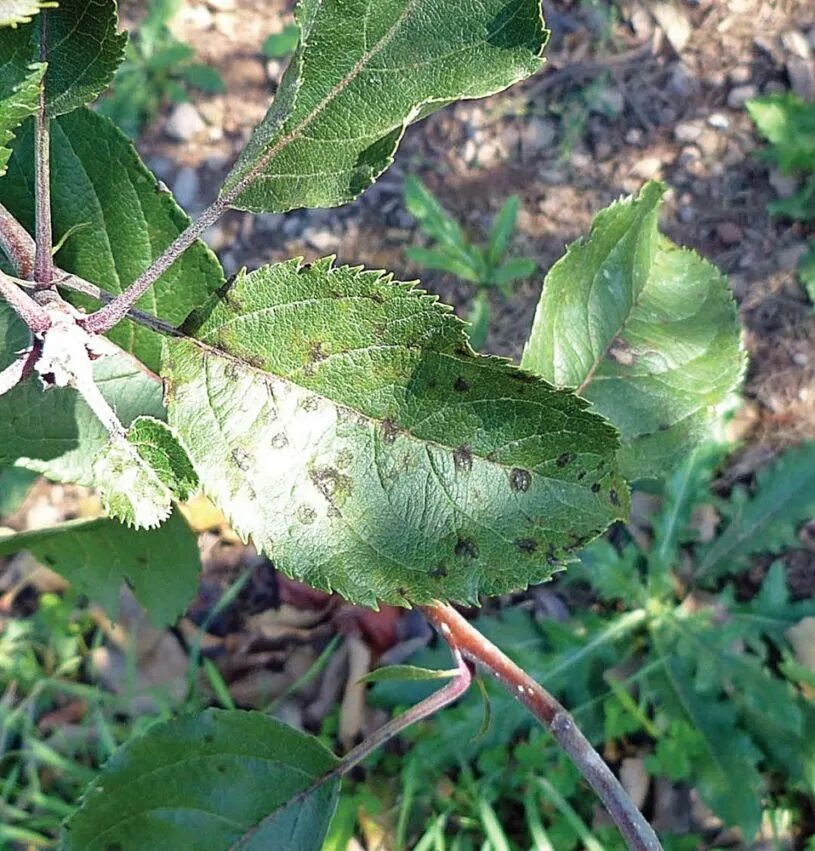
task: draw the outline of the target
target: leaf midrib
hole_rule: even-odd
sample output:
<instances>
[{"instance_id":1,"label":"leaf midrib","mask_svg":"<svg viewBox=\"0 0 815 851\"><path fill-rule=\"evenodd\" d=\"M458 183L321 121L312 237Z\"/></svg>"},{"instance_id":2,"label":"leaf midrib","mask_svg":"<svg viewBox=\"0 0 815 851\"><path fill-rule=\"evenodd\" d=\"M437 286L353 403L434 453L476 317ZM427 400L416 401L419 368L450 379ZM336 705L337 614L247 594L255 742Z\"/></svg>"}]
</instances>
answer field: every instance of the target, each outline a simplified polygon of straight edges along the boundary
<instances>
[{"instance_id":1,"label":"leaf midrib","mask_svg":"<svg viewBox=\"0 0 815 851\"><path fill-rule=\"evenodd\" d=\"M375 47L363 53L349 73L339 81L299 124L286 134L280 137L259 159L255 166L249 169L223 197L223 202L228 205L235 201L263 173L270 162L287 146L298 139L301 135L323 112L362 72L367 64L385 48L395 37L409 15L414 11L420 0L409 0L403 11Z\"/></svg>"},{"instance_id":2,"label":"leaf midrib","mask_svg":"<svg viewBox=\"0 0 815 851\"><path fill-rule=\"evenodd\" d=\"M254 366L240 357L225 351L201 340L186 336L184 340L202 350L206 355L230 361L250 373L260 376L264 379L272 378L317 397L332 407L350 412L361 417L374 426L381 426L384 421L348 404L337 401L314 389L271 371ZM442 443L436 440L419 436L407 427L398 425L399 431L410 439L446 452L454 452L461 444L455 446ZM573 482L567 479L548 476L533 468L528 471L543 480L563 484L574 485L582 489L588 489L593 480L586 479L586 486L581 482ZM473 456L485 464L489 464L506 471L523 466L518 463L497 461L473 451ZM511 397L471 400L474 404L493 404L500 401L521 401ZM467 363L449 352L432 352L432 354L462 363ZM547 411L547 407L540 401L525 398L524 403L533 405ZM609 471L600 476L596 481L606 480L613 471ZM402 346L405 350L423 351L409 346ZM420 425L434 414L430 414L418 423ZM497 452L504 448L506 444L491 451ZM566 417L569 413L561 411ZM457 404L466 404L463 400ZM537 435L529 435L526 439ZM555 461L553 457L547 461ZM514 440L509 443L519 442Z\"/></svg>"}]
</instances>

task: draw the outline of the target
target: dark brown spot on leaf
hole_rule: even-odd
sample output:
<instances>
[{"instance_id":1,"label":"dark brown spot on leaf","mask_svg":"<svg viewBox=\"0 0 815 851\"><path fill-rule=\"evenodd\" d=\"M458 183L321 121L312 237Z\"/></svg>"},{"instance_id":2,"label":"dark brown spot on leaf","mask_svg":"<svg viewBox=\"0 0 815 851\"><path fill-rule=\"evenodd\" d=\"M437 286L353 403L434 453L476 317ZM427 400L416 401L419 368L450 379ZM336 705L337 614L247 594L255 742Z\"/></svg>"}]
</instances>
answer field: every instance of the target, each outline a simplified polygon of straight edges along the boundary
<instances>
[{"instance_id":1,"label":"dark brown spot on leaf","mask_svg":"<svg viewBox=\"0 0 815 851\"><path fill-rule=\"evenodd\" d=\"M620 501L619 496L616 490L612 488L609 492L609 499L612 504L616 507L620 507Z\"/></svg>"},{"instance_id":2,"label":"dark brown spot on leaf","mask_svg":"<svg viewBox=\"0 0 815 851\"><path fill-rule=\"evenodd\" d=\"M383 442L387 444L391 444L395 442L399 434L399 430L392 418L386 418L382 423L381 429Z\"/></svg>"},{"instance_id":3,"label":"dark brown spot on leaf","mask_svg":"<svg viewBox=\"0 0 815 851\"><path fill-rule=\"evenodd\" d=\"M530 555L535 553L538 547L538 542L532 539L520 539L515 541L515 546L522 552Z\"/></svg>"},{"instance_id":4,"label":"dark brown spot on leaf","mask_svg":"<svg viewBox=\"0 0 815 851\"><path fill-rule=\"evenodd\" d=\"M581 470L577 473L576 477L577 481L582 481L585 477L587 475L587 471L585 470Z\"/></svg>"},{"instance_id":5,"label":"dark brown spot on leaf","mask_svg":"<svg viewBox=\"0 0 815 851\"><path fill-rule=\"evenodd\" d=\"M517 492L527 492L531 484L531 473L527 470L520 468L513 468L510 474L510 484L512 489Z\"/></svg>"},{"instance_id":6,"label":"dark brown spot on leaf","mask_svg":"<svg viewBox=\"0 0 815 851\"><path fill-rule=\"evenodd\" d=\"M439 565L430 571L430 577L434 579L442 579L448 576L448 572L447 568L443 565Z\"/></svg>"},{"instance_id":7,"label":"dark brown spot on leaf","mask_svg":"<svg viewBox=\"0 0 815 851\"><path fill-rule=\"evenodd\" d=\"M453 385L454 389L458 392L465 392L469 391L470 387L469 383L463 378L459 376L456 379Z\"/></svg>"},{"instance_id":8,"label":"dark brown spot on leaf","mask_svg":"<svg viewBox=\"0 0 815 851\"><path fill-rule=\"evenodd\" d=\"M454 464L457 471L462 472L470 472L472 468L472 453L469 447L465 445L460 445L453 453Z\"/></svg>"},{"instance_id":9,"label":"dark brown spot on leaf","mask_svg":"<svg viewBox=\"0 0 815 851\"><path fill-rule=\"evenodd\" d=\"M591 487L591 491L596 494L600 491L601 487L600 483L595 482Z\"/></svg>"},{"instance_id":10,"label":"dark brown spot on leaf","mask_svg":"<svg viewBox=\"0 0 815 851\"><path fill-rule=\"evenodd\" d=\"M465 557L473 559L477 559L479 555L479 551L475 542L467 538L459 537L455 546L454 551L455 555L459 557Z\"/></svg>"},{"instance_id":11,"label":"dark brown spot on leaf","mask_svg":"<svg viewBox=\"0 0 815 851\"><path fill-rule=\"evenodd\" d=\"M558 456L556 461L556 465L561 468L571 463L575 460L576 456L574 452L565 452Z\"/></svg>"},{"instance_id":12,"label":"dark brown spot on leaf","mask_svg":"<svg viewBox=\"0 0 815 851\"><path fill-rule=\"evenodd\" d=\"M309 348L308 356L310 363L316 363L325 360L328 356L328 352L325 350L324 345L321 341L314 341Z\"/></svg>"},{"instance_id":13,"label":"dark brown spot on leaf","mask_svg":"<svg viewBox=\"0 0 815 851\"><path fill-rule=\"evenodd\" d=\"M245 450L238 448L232 450L231 456L237 467L241 470L245 472L249 470L251 465L250 462L250 455Z\"/></svg>"},{"instance_id":14,"label":"dark brown spot on leaf","mask_svg":"<svg viewBox=\"0 0 815 851\"><path fill-rule=\"evenodd\" d=\"M325 466L315 469L311 474L311 479L317 488L333 507L341 505L350 494L352 486L352 480L334 467Z\"/></svg>"}]
</instances>

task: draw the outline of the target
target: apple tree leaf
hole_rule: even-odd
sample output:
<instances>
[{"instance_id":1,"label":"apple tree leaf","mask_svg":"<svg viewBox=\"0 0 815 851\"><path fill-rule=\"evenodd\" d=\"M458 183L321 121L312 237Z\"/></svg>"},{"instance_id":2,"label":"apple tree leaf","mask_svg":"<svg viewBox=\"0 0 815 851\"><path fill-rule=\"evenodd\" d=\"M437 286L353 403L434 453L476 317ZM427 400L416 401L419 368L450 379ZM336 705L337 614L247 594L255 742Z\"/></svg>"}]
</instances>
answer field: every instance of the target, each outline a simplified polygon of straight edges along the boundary
<instances>
[{"instance_id":1,"label":"apple tree leaf","mask_svg":"<svg viewBox=\"0 0 815 851\"><path fill-rule=\"evenodd\" d=\"M209 709L198 715L182 717L154 726L119 749L85 795L81 808L67 822L61 847L66 851L146 851L150 849L184 848L188 851L320 851L337 801L339 778L332 773L339 760L314 738L261 713Z\"/></svg>"},{"instance_id":2,"label":"apple tree leaf","mask_svg":"<svg viewBox=\"0 0 815 851\"><path fill-rule=\"evenodd\" d=\"M559 386L572 388L620 430L622 445L620 460L623 473L630 479L662 476L707 435L718 406L739 384L745 364L735 303L725 278L714 267L689 250L679 248L658 232L658 212L664 187L652 182L636 198L618 202L596 216L588 239L575 242L547 275L529 339L524 350L522 366Z\"/></svg>"},{"instance_id":3,"label":"apple tree leaf","mask_svg":"<svg viewBox=\"0 0 815 851\"><path fill-rule=\"evenodd\" d=\"M242 535L248 536L286 573L319 588L334 589L357 603L424 603L439 598L468 602L546 579L581 546L627 512L628 492L615 467L616 435L606 421L586 410L586 403L497 358L477 356L468 346L463 323L432 297L379 272L347 267L332 268L330 258L304 268L295 260L239 275L229 290L220 292L185 328L195 339L168 339L164 369L170 424L190 457L204 489Z\"/></svg>"},{"instance_id":4,"label":"apple tree leaf","mask_svg":"<svg viewBox=\"0 0 815 851\"><path fill-rule=\"evenodd\" d=\"M450 101L493 94L539 70L546 37L539 0L350 0L327 2L304 1L298 5L299 44L268 114L253 135L223 187L222 196L233 207L245 210L283 212L293 208L335 206L348 202L363 192L391 163L406 126Z\"/></svg>"}]
</instances>

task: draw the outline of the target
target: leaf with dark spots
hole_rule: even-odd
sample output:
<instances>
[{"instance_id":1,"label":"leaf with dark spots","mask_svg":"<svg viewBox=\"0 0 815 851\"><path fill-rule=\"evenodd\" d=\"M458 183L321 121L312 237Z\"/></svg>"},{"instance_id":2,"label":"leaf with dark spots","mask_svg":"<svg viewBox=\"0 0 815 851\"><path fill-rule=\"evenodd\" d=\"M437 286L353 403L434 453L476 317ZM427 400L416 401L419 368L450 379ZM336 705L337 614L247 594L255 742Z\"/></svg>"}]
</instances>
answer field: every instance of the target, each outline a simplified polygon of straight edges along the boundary
<instances>
[{"instance_id":1,"label":"leaf with dark spots","mask_svg":"<svg viewBox=\"0 0 815 851\"><path fill-rule=\"evenodd\" d=\"M532 539L521 539L516 541L515 542L515 546L522 552L529 555L534 554L538 548L538 542Z\"/></svg>"},{"instance_id":2,"label":"leaf with dark spots","mask_svg":"<svg viewBox=\"0 0 815 851\"><path fill-rule=\"evenodd\" d=\"M461 393L466 392L470 389L468 382L461 377L457 377L453 385L454 390Z\"/></svg>"},{"instance_id":3,"label":"leaf with dark spots","mask_svg":"<svg viewBox=\"0 0 815 851\"><path fill-rule=\"evenodd\" d=\"M510 543L528 541L564 554L573 536L593 537L628 510L626 485L615 471L616 440L613 429L570 392L558 391L534 376L512 381L518 372L508 361L475 354L467 344L465 324L432 296L381 273L331 265L327 259L305 269L295 260L237 276L232 288L238 301L214 298L194 338L168 340L163 373L169 389L169 419L207 491L242 536L251 538L282 572L324 590L335 590L358 603L422 604L438 598L473 604L481 594L503 593L550 577L553 565ZM594 496L594 485L620 493L620 507ZM314 360L314 343L319 340L325 358Z\"/></svg>"}]
</instances>

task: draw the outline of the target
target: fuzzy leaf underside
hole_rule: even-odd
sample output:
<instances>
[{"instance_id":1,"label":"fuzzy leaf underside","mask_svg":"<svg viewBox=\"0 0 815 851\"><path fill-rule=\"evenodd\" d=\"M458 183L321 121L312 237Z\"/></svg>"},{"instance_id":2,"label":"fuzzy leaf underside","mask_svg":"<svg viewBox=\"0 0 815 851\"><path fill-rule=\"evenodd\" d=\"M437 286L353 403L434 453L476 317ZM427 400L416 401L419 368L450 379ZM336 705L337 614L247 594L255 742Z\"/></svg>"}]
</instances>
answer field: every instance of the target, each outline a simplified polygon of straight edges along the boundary
<instances>
[{"instance_id":1,"label":"fuzzy leaf underside","mask_svg":"<svg viewBox=\"0 0 815 851\"><path fill-rule=\"evenodd\" d=\"M0 90L7 91L19 84L32 62L47 61L48 69L45 76L46 115L53 117L67 113L92 101L106 89L123 58L127 35L118 31L118 18L115 0L60 0L56 8L43 10L30 22L17 27L0 29ZM41 46L43 27L46 31L44 53Z\"/></svg>"},{"instance_id":2,"label":"fuzzy leaf underside","mask_svg":"<svg viewBox=\"0 0 815 851\"><path fill-rule=\"evenodd\" d=\"M94 465L94 474L100 493L102 504L107 514L136 529L149 529L158 527L170 516L173 497L183 501L189 499L198 486L198 480L188 458L165 422L150 417L138 417L124 435L115 435L100 453Z\"/></svg>"},{"instance_id":3,"label":"fuzzy leaf underside","mask_svg":"<svg viewBox=\"0 0 815 851\"><path fill-rule=\"evenodd\" d=\"M679 248L658 233L658 214L663 188L651 182L637 198L619 202L596 216L589 239L574 243L547 276L521 365L561 387L573 387L620 430L622 445L620 460L623 473L630 478L661 476L707 435L716 408L739 383L745 366L735 304L725 279L714 267L689 250Z\"/></svg>"},{"instance_id":4,"label":"fuzzy leaf underside","mask_svg":"<svg viewBox=\"0 0 815 851\"><path fill-rule=\"evenodd\" d=\"M127 138L108 119L84 108L51 123L52 213L55 240L75 228L56 257L60 267L94 283L113 294L123 291L189 224L189 219L166 189L159 186ZM171 324L179 324L225 280L219 262L205 244L199 241L189 248L136 305ZM0 200L30 232L34 233L33 122L28 122L13 145L14 151L6 177L0 183ZM133 354L155 372L159 369L161 339L156 333L125 320L108 335L115 343ZM95 301L71 294L72 302L89 310L98 306Z\"/></svg>"},{"instance_id":5,"label":"fuzzy leaf underside","mask_svg":"<svg viewBox=\"0 0 815 851\"><path fill-rule=\"evenodd\" d=\"M81 807L65 826L62 851L158 851L172 847L191 851L320 851L336 804L340 779L328 776L338 760L315 739L259 712L208 710L199 715L183 717L151 727L148 732L119 749L85 796Z\"/></svg>"},{"instance_id":6,"label":"fuzzy leaf underside","mask_svg":"<svg viewBox=\"0 0 815 851\"><path fill-rule=\"evenodd\" d=\"M93 467L99 455L109 443L108 432L76 391L70 388L43 391L39 378L32 376L0 398L0 464L13 464L41 473L54 480L91 486L98 484ZM141 415L164 419L161 384L131 356L123 353L99 359L93 367L100 390L126 427ZM26 345L28 332L4 302L0 302L0 368L11 361L15 352Z\"/></svg>"},{"instance_id":7,"label":"fuzzy leaf underside","mask_svg":"<svg viewBox=\"0 0 815 851\"><path fill-rule=\"evenodd\" d=\"M164 367L170 423L190 457L205 490L243 536L249 536L283 571L316 587L335 590L358 603L424 603L439 598L468 602L544 580L574 551L627 512L627 488L614 468L617 443L613 429L571 393L557 390L500 359L476 356L467 344L463 323L432 297L380 273L347 267L332 269L330 258L303 268L294 260L242 275L187 327L194 339L168 340Z\"/></svg>"},{"instance_id":8,"label":"fuzzy leaf underside","mask_svg":"<svg viewBox=\"0 0 815 851\"><path fill-rule=\"evenodd\" d=\"M750 499L744 491L736 490L731 500L732 509L728 523L719 537L705 550L696 576L710 581L723 574L737 570L747 556L757 552L778 553L785 547L796 545L797 526L815 517L815 443L807 443L788 451L758 473L756 494Z\"/></svg>"},{"instance_id":9,"label":"fuzzy leaf underside","mask_svg":"<svg viewBox=\"0 0 815 851\"><path fill-rule=\"evenodd\" d=\"M201 564L196 538L181 514L176 511L160 529L139 532L107 519L72 521L59 526L0 537L0 557L27 550L37 559L65 577L79 593L87 595L102 606L111 618L117 618L122 585L126 580L154 623L161 626L174 622L189 604L196 591Z\"/></svg>"},{"instance_id":10,"label":"fuzzy leaf underside","mask_svg":"<svg viewBox=\"0 0 815 851\"><path fill-rule=\"evenodd\" d=\"M45 64L38 63L31 66L29 72L11 92L4 95L0 101L0 176L5 174L11 153L8 143L14 138L14 132L24 120L35 113L38 105L41 81L46 68Z\"/></svg>"},{"instance_id":11,"label":"fuzzy leaf underside","mask_svg":"<svg viewBox=\"0 0 815 851\"><path fill-rule=\"evenodd\" d=\"M29 23L45 4L41 0L0 0L0 27L15 27L20 24Z\"/></svg>"},{"instance_id":12,"label":"fuzzy leaf underside","mask_svg":"<svg viewBox=\"0 0 815 851\"><path fill-rule=\"evenodd\" d=\"M354 199L390 165L406 126L449 101L491 95L534 73L542 64L541 56L546 39L539 0L324 0L301 0L297 14L301 34L299 47L292 59L270 111L255 132L222 190L234 207L247 210L283 212L292 208L335 206Z\"/></svg>"}]
</instances>

